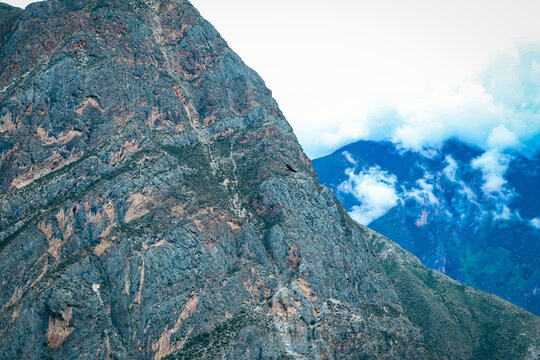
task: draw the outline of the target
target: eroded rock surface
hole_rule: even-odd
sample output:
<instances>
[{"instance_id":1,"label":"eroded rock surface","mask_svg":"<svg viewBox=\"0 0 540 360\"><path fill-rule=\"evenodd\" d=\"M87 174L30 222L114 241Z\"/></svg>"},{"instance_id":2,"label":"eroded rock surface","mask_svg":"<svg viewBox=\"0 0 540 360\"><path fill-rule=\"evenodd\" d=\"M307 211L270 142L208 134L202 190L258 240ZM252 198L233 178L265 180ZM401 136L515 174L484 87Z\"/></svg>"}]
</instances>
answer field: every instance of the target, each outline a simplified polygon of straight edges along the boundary
<instances>
[{"instance_id":1,"label":"eroded rock surface","mask_svg":"<svg viewBox=\"0 0 540 360\"><path fill-rule=\"evenodd\" d=\"M107 358L348 359L534 358L538 355L540 326L538 318L498 298L458 284L422 266L418 260L383 237L353 222L331 191L319 184L309 161L263 81L233 53L216 31L187 1L146 0L84 1L53 0L30 5L5 33L0 48L0 230L0 358Z\"/></svg>"}]
</instances>

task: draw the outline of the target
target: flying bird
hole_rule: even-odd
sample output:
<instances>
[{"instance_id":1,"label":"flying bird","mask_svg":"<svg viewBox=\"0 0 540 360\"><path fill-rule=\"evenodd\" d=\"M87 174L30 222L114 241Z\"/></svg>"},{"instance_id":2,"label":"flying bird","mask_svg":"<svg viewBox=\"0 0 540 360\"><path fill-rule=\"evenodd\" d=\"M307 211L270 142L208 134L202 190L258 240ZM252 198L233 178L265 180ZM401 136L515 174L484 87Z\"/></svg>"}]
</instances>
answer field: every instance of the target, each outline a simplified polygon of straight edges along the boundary
<instances>
[{"instance_id":1,"label":"flying bird","mask_svg":"<svg viewBox=\"0 0 540 360\"><path fill-rule=\"evenodd\" d=\"M288 164L286 164L286 166L289 172L290 171L295 173L298 172L294 169Z\"/></svg>"}]
</instances>

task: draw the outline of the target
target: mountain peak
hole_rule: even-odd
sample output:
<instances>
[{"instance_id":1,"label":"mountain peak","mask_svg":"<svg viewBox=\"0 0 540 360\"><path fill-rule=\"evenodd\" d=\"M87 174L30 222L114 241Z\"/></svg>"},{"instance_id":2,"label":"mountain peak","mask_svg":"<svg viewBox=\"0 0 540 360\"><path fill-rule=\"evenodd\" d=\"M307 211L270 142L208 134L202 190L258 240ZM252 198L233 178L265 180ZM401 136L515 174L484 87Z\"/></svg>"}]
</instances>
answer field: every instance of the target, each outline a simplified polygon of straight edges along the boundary
<instances>
[{"instance_id":1,"label":"mountain peak","mask_svg":"<svg viewBox=\"0 0 540 360\"><path fill-rule=\"evenodd\" d=\"M2 32L2 28L3 28L8 25L11 21L23 12L23 9L11 6L7 4L3 3L0 2L0 35Z\"/></svg>"}]
</instances>

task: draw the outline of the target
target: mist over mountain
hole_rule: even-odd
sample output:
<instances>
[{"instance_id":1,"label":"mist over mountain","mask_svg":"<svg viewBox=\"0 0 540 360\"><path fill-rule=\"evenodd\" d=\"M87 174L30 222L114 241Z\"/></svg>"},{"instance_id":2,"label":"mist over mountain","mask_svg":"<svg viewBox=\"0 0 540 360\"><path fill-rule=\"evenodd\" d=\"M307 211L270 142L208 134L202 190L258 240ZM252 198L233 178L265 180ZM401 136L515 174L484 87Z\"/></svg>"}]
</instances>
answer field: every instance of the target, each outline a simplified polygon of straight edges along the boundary
<instances>
[{"instance_id":1,"label":"mist over mountain","mask_svg":"<svg viewBox=\"0 0 540 360\"><path fill-rule=\"evenodd\" d=\"M312 161L322 183L332 188L354 219L387 236L420 258L425 265L442 272L461 282L498 295L540 315L539 285L540 281L540 212L540 152L526 158L516 152L486 151L449 139L441 147L422 152L404 150L390 142L360 141L341 148L331 155Z\"/></svg>"},{"instance_id":2,"label":"mist over mountain","mask_svg":"<svg viewBox=\"0 0 540 360\"><path fill-rule=\"evenodd\" d=\"M2 27L0 42L0 359L509 359L536 359L540 348L540 318L496 296L468 287L422 265L416 257L381 235L353 221L331 191L320 184L310 162L264 81L238 57L216 31L187 0L54 0L32 4Z\"/></svg>"}]
</instances>

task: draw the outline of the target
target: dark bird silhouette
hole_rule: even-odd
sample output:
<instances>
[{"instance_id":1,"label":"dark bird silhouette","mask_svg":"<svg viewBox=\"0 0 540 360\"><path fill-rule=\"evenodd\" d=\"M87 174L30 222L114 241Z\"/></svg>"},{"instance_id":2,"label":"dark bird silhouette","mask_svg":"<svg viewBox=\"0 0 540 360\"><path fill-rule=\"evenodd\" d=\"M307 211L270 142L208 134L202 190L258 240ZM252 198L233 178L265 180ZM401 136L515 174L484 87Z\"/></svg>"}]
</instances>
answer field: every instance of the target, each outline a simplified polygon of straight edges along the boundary
<instances>
[{"instance_id":1,"label":"dark bird silhouette","mask_svg":"<svg viewBox=\"0 0 540 360\"><path fill-rule=\"evenodd\" d=\"M295 173L298 172L294 169L288 164L286 164L286 166L289 172L290 171Z\"/></svg>"}]
</instances>

